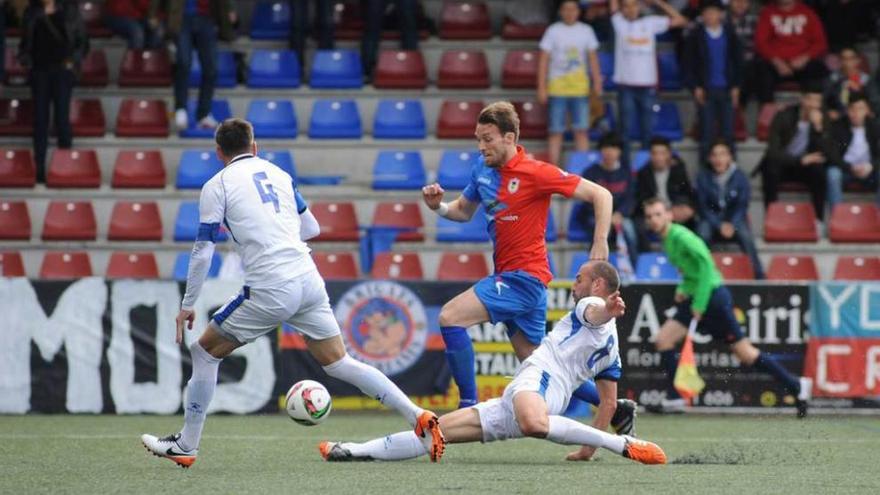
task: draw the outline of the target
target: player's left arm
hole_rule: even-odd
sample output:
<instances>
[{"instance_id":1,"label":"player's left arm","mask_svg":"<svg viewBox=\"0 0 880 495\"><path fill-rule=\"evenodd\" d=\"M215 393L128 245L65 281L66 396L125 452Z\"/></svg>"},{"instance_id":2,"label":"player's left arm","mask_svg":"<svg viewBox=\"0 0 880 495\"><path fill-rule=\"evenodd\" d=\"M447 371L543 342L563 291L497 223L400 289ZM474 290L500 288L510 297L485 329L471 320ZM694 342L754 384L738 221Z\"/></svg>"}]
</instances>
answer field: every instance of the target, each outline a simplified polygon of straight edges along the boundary
<instances>
[{"instance_id":1,"label":"player's left arm","mask_svg":"<svg viewBox=\"0 0 880 495\"><path fill-rule=\"evenodd\" d=\"M613 318L623 316L625 309L625 304L620 295L618 290L604 298L593 296L586 297L580 300L577 304L577 314L581 316L582 321L593 326L602 326Z\"/></svg>"},{"instance_id":2,"label":"player's left arm","mask_svg":"<svg viewBox=\"0 0 880 495\"><path fill-rule=\"evenodd\" d=\"M301 223L300 228L300 238L303 242L316 237L320 234L320 226L313 214L308 208L308 205L294 183L294 195L296 203L297 211L299 214Z\"/></svg>"},{"instance_id":3,"label":"player's left arm","mask_svg":"<svg viewBox=\"0 0 880 495\"><path fill-rule=\"evenodd\" d=\"M616 410L617 403L618 385L616 381L605 379L596 379L595 382L600 400L592 426L601 431L607 431L610 422L613 417Z\"/></svg>"},{"instance_id":4,"label":"player's left arm","mask_svg":"<svg viewBox=\"0 0 880 495\"><path fill-rule=\"evenodd\" d=\"M610 230L613 208L613 199L611 193L605 188L591 181L581 178L571 196L576 199L591 203L594 209L595 224L593 240L590 259L608 260L608 235Z\"/></svg>"}]
</instances>

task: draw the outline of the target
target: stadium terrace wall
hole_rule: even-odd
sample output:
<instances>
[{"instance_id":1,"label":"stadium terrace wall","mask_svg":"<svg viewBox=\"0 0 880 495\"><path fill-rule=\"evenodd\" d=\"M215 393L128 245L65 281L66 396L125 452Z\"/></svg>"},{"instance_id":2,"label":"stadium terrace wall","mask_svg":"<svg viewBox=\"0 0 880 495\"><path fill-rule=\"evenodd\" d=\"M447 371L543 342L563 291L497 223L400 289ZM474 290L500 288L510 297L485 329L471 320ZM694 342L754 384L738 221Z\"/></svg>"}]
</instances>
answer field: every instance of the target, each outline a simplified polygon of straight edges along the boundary
<instances>
[{"instance_id":1,"label":"stadium terrace wall","mask_svg":"<svg viewBox=\"0 0 880 495\"><path fill-rule=\"evenodd\" d=\"M240 290L236 283L214 280L207 281L196 310L196 330L187 333L184 345L174 344L174 320L184 288L178 281L109 281L92 277L70 282L30 281L26 279L0 278L0 312L8 322L0 335L0 413L180 413L184 386L190 372L188 346L196 340L209 315ZM842 409L879 407L880 389L880 283L866 284L777 285L731 285L737 314L746 334L766 352L774 352L791 371L814 377L817 406ZM327 287L350 354L381 369L420 403L440 410L456 406L458 395L447 369L437 319L441 305L469 285L461 283L367 281L359 282L328 282ZM234 352L220 367L220 384L209 411L243 414L278 410L279 400L291 383L307 377L320 380L330 388L336 409L362 409L378 407L376 402L343 383L328 377L307 353L302 339L293 328L284 328ZM622 289L629 311L617 324L624 375L620 393L647 405L663 398L663 375L651 339L670 310L674 289L672 285L633 284ZM734 407L759 412L790 405L791 399L769 377L743 369L727 348L698 336L695 342L697 363L707 386L695 405L724 411ZM498 396L517 366L503 327L487 324L469 329L477 352L480 399ZM570 310L570 284L558 281L548 291L548 327Z\"/></svg>"}]
</instances>

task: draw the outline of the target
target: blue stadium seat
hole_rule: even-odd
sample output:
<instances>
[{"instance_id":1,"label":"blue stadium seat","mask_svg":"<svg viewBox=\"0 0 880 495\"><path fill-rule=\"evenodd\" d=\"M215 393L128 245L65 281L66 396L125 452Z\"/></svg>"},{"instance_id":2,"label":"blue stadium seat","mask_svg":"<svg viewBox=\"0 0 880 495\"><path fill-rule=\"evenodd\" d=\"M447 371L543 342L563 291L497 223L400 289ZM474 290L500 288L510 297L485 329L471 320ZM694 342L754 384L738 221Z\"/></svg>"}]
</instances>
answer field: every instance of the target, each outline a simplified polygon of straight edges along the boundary
<instances>
[{"instance_id":1,"label":"blue stadium seat","mask_svg":"<svg viewBox=\"0 0 880 495\"><path fill-rule=\"evenodd\" d=\"M295 163L292 154L286 150L258 150L258 156L266 160L271 162L289 174L294 179L297 177Z\"/></svg>"},{"instance_id":2,"label":"blue stadium seat","mask_svg":"<svg viewBox=\"0 0 880 495\"><path fill-rule=\"evenodd\" d=\"M376 159L373 171L373 189L379 190L410 189L419 189L426 184L426 174L421 155L418 151L380 151Z\"/></svg>"},{"instance_id":3,"label":"blue stadium seat","mask_svg":"<svg viewBox=\"0 0 880 495\"><path fill-rule=\"evenodd\" d=\"M569 154L566 164L566 171L573 175L583 176L583 173L589 168L599 163L601 156L600 152L597 150L591 150L589 151L576 151Z\"/></svg>"},{"instance_id":4,"label":"blue stadium seat","mask_svg":"<svg viewBox=\"0 0 880 495\"><path fill-rule=\"evenodd\" d=\"M221 88L231 88L237 86L236 67L234 53L231 51L221 51L217 52L217 74L215 80L215 86ZM189 77L189 87L199 87L201 80L201 66L196 52L193 52L192 61Z\"/></svg>"},{"instance_id":5,"label":"blue stadium seat","mask_svg":"<svg viewBox=\"0 0 880 495\"><path fill-rule=\"evenodd\" d=\"M424 139L426 135L426 125L424 111L420 100L380 100L375 115L373 126L373 137L379 139Z\"/></svg>"},{"instance_id":6,"label":"blue stadium seat","mask_svg":"<svg viewBox=\"0 0 880 495\"><path fill-rule=\"evenodd\" d=\"M181 202L175 222L174 227L174 241L195 241L198 233L199 223L199 206L197 201L191 201L189 202ZM227 240L228 236L225 230L221 229L217 240L222 242Z\"/></svg>"},{"instance_id":7,"label":"blue stadium seat","mask_svg":"<svg viewBox=\"0 0 880 495\"><path fill-rule=\"evenodd\" d=\"M223 168L222 162L217 158L216 153L213 149L197 149L195 150L185 150L182 152L177 172L176 185L177 189L200 189L206 182Z\"/></svg>"},{"instance_id":8,"label":"blue stadium seat","mask_svg":"<svg viewBox=\"0 0 880 495\"><path fill-rule=\"evenodd\" d=\"M663 102L654 105L655 116L655 120L652 134L664 137L672 141L678 141L682 139L684 135L678 108L674 102ZM630 121L630 127L629 138L632 140L641 140L641 134L638 122L638 115L634 113Z\"/></svg>"},{"instance_id":9,"label":"blue stadium seat","mask_svg":"<svg viewBox=\"0 0 880 495\"><path fill-rule=\"evenodd\" d=\"M573 207L568 220L567 239L572 242L592 242L592 235L588 235L588 234L581 223L578 218L580 211L584 206L584 204L580 202L576 202Z\"/></svg>"},{"instance_id":10,"label":"blue stadium seat","mask_svg":"<svg viewBox=\"0 0 880 495\"><path fill-rule=\"evenodd\" d=\"M616 115L610 103L605 103L604 108L605 112L603 117L595 122L589 130L589 138L594 141L598 141L605 134L616 129L617 125L616 120ZM566 136L568 140L568 132Z\"/></svg>"},{"instance_id":11,"label":"blue stadium seat","mask_svg":"<svg viewBox=\"0 0 880 495\"><path fill-rule=\"evenodd\" d=\"M298 88L301 83L301 67L296 52L289 50L278 50L256 49L251 52L248 71L247 86L253 88Z\"/></svg>"},{"instance_id":12,"label":"blue stadium seat","mask_svg":"<svg viewBox=\"0 0 880 495\"><path fill-rule=\"evenodd\" d=\"M638 256L635 272L636 279L640 281L679 281L681 278L676 268L670 264L665 254L659 253L643 253Z\"/></svg>"},{"instance_id":13,"label":"blue stadium seat","mask_svg":"<svg viewBox=\"0 0 880 495\"><path fill-rule=\"evenodd\" d=\"M606 51L599 51L598 54L600 70L603 80L603 89L608 90L612 90L616 87L613 81L614 63L614 53Z\"/></svg>"},{"instance_id":14,"label":"blue stadium seat","mask_svg":"<svg viewBox=\"0 0 880 495\"><path fill-rule=\"evenodd\" d=\"M660 89L664 91L678 91L682 89L682 81L680 68L677 57L675 52L669 51L667 52L659 52L657 60L658 65L659 85Z\"/></svg>"},{"instance_id":15,"label":"blue stadium seat","mask_svg":"<svg viewBox=\"0 0 880 495\"><path fill-rule=\"evenodd\" d=\"M278 0L271 1L265 0L259 0L252 11L250 35L251 39L287 39L289 35L291 20L290 2Z\"/></svg>"},{"instance_id":16,"label":"blue stadium seat","mask_svg":"<svg viewBox=\"0 0 880 495\"><path fill-rule=\"evenodd\" d=\"M483 208L479 207L470 221L465 223L457 222L441 217L437 216L437 225L436 242L488 242L490 241L487 229L487 222Z\"/></svg>"},{"instance_id":17,"label":"blue stadium seat","mask_svg":"<svg viewBox=\"0 0 880 495\"><path fill-rule=\"evenodd\" d=\"M551 207L548 211L547 228L545 234L545 241L549 243L556 242L558 237L557 232L555 220L552 209Z\"/></svg>"},{"instance_id":18,"label":"blue stadium seat","mask_svg":"<svg viewBox=\"0 0 880 495\"><path fill-rule=\"evenodd\" d=\"M568 279L575 279L581 265L589 261L590 257L588 251L578 251L573 255L568 273ZM608 261L617 268L617 253L613 252L609 254Z\"/></svg>"},{"instance_id":19,"label":"blue stadium seat","mask_svg":"<svg viewBox=\"0 0 880 495\"><path fill-rule=\"evenodd\" d=\"M181 281L187 279L188 268L191 252L189 251L179 252L176 258L173 270L172 279ZM222 263L222 258L220 254L214 251L207 276L210 278L215 278L218 276Z\"/></svg>"},{"instance_id":20,"label":"blue stadium seat","mask_svg":"<svg viewBox=\"0 0 880 495\"><path fill-rule=\"evenodd\" d=\"M354 100L316 100L312 108L309 129L309 137L319 139L360 139L362 135L361 119L359 114L357 105Z\"/></svg>"},{"instance_id":21,"label":"blue stadium seat","mask_svg":"<svg viewBox=\"0 0 880 495\"><path fill-rule=\"evenodd\" d=\"M445 150L442 155L440 161L437 174L437 180L444 189L462 189L470 182L472 169L477 160L480 155L478 151L460 150Z\"/></svg>"},{"instance_id":22,"label":"blue stadium seat","mask_svg":"<svg viewBox=\"0 0 880 495\"><path fill-rule=\"evenodd\" d=\"M316 50L312 63L310 78L310 87L315 88L361 88L363 84L363 71L360 55L357 51L340 49L341 50Z\"/></svg>"},{"instance_id":23,"label":"blue stadium seat","mask_svg":"<svg viewBox=\"0 0 880 495\"><path fill-rule=\"evenodd\" d=\"M632 161L632 165L631 169L633 174L637 174L643 167L649 163L650 159L650 150L638 150L633 154Z\"/></svg>"},{"instance_id":24,"label":"blue stadium seat","mask_svg":"<svg viewBox=\"0 0 880 495\"><path fill-rule=\"evenodd\" d=\"M246 119L251 122L254 128L255 138L295 138L298 132L296 112L291 101L285 100L276 100L256 99L251 101L248 107Z\"/></svg>"},{"instance_id":25,"label":"blue stadium seat","mask_svg":"<svg viewBox=\"0 0 880 495\"><path fill-rule=\"evenodd\" d=\"M215 128L199 128L196 118L196 108L198 103L196 99L190 99L187 104L187 111L189 118L187 128L179 132L180 137L187 138L213 138L215 133ZM211 110L211 114L217 122L221 122L226 119L232 117L231 107L227 99L216 99L212 101Z\"/></svg>"}]
</instances>

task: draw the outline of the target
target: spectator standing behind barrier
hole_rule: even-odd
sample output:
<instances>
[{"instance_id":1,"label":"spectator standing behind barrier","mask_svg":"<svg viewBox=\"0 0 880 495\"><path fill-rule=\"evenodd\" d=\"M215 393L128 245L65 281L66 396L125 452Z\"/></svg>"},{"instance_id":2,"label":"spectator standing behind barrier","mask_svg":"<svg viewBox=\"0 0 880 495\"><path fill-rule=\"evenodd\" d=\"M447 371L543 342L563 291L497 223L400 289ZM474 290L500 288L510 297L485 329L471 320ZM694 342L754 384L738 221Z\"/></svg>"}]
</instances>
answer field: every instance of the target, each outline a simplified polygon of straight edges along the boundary
<instances>
[{"instance_id":1,"label":"spectator standing behind barrier","mask_svg":"<svg viewBox=\"0 0 880 495\"><path fill-rule=\"evenodd\" d=\"M824 99L824 105L829 117L833 122L846 115L848 101L853 93L862 93L863 97L867 99L871 115L875 115L880 107L880 95L876 82L871 79L870 75L861 70L859 53L853 48L848 47L839 50L840 69L831 74L828 85L825 90Z\"/></svg>"},{"instance_id":2,"label":"spectator standing behind barrier","mask_svg":"<svg viewBox=\"0 0 880 495\"><path fill-rule=\"evenodd\" d=\"M736 242L750 258L757 279L764 279L764 273L747 220L747 214L751 191L747 176L737 167L730 149L725 140L718 140L710 147L709 162L710 168L702 168L697 177L697 192L699 216L698 234L710 247L716 239Z\"/></svg>"},{"instance_id":3,"label":"spectator standing behind barrier","mask_svg":"<svg viewBox=\"0 0 880 495\"><path fill-rule=\"evenodd\" d=\"M417 50L419 38L418 27L418 0L367 0L364 4L366 11L365 27L362 39L361 50L364 73L368 80L372 80L372 75L377 59L377 53L382 34L386 10L389 4L393 3L395 7L400 31L400 49L405 50Z\"/></svg>"},{"instance_id":4,"label":"spectator standing behind barrier","mask_svg":"<svg viewBox=\"0 0 880 495\"><path fill-rule=\"evenodd\" d=\"M682 15L662 0L651 0L647 3L655 5L665 12L666 16L649 15L640 17L641 2L637 0L610 0L611 18L615 36L615 62L613 80L617 87L618 98L619 128L623 141L623 158L628 164L629 156L629 127L634 119L640 127L642 148L647 150L654 122L654 109L658 79L655 36L665 32L671 28L683 27L688 22Z\"/></svg>"},{"instance_id":5,"label":"spectator standing behind barrier","mask_svg":"<svg viewBox=\"0 0 880 495\"><path fill-rule=\"evenodd\" d=\"M648 250L648 234L641 205L649 199L656 197L660 198L670 204L672 209L673 221L686 226L692 230L696 230L695 211L696 197L684 163L679 156L673 154L670 143L666 138L656 136L651 139L650 146L650 158L648 164L638 171L636 183L636 199L633 216L640 243L640 251Z\"/></svg>"},{"instance_id":6,"label":"spectator standing behind barrier","mask_svg":"<svg viewBox=\"0 0 880 495\"><path fill-rule=\"evenodd\" d=\"M738 106L744 109L755 93L755 83L754 79L755 69L755 62L754 36L759 16L753 11L751 0L730 0L728 7L727 20L736 32L742 53L741 85Z\"/></svg>"},{"instance_id":7,"label":"spectator standing behind barrier","mask_svg":"<svg viewBox=\"0 0 880 495\"><path fill-rule=\"evenodd\" d=\"M104 24L117 35L125 39L129 49L154 49L160 46L162 38L158 24L148 23L150 0L116 0L107 2L105 9Z\"/></svg>"},{"instance_id":8,"label":"spectator standing behind barrier","mask_svg":"<svg viewBox=\"0 0 880 495\"><path fill-rule=\"evenodd\" d=\"M757 95L760 103L768 103L774 101L775 86L778 82L786 80L798 82L801 86L825 79L828 72L823 60L827 50L827 43L821 21L812 9L796 0L777 0L761 9L755 37L756 51L759 57L756 67Z\"/></svg>"},{"instance_id":9,"label":"spectator standing behind barrier","mask_svg":"<svg viewBox=\"0 0 880 495\"><path fill-rule=\"evenodd\" d=\"M827 181L827 197L830 210L842 200L843 189L845 185L856 184L871 191L877 191L876 201L880 206L880 192L878 174L880 167L880 128L877 121L869 118L870 108L865 94L851 93L845 117L830 125L825 143L825 153L828 158Z\"/></svg>"},{"instance_id":10,"label":"spectator standing behind barrier","mask_svg":"<svg viewBox=\"0 0 880 495\"><path fill-rule=\"evenodd\" d=\"M296 52L301 68L305 68L305 50L307 37L309 33L310 4L314 3L315 9L314 27L319 50L332 50L335 46L334 34L335 30L333 15L334 2L322 0L289 0L291 12L291 27L289 37L289 47Z\"/></svg>"},{"instance_id":11,"label":"spectator standing behind barrier","mask_svg":"<svg viewBox=\"0 0 880 495\"><path fill-rule=\"evenodd\" d=\"M568 117L575 140L575 149L581 151L589 150L588 132L590 121L589 95L591 90L598 96L602 91L602 82L596 50L600 47L592 28L579 21L580 7L576 0L561 1L559 9L560 20L549 26L541 38L537 86L538 102L548 105L548 148L549 162L559 165L563 139Z\"/></svg>"},{"instance_id":12,"label":"spectator standing behind barrier","mask_svg":"<svg viewBox=\"0 0 880 495\"><path fill-rule=\"evenodd\" d=\"M82 60L88 50L88 40L84 24L75 1L30 0L23 17L22 34L18 54L20 64L29 71L31 92L34 105L34 120L33 141L37 178L37 182L45 182L45 165L48 143L50 107L52 107L59 148L72 148L72 129L69 112L72 93Z\"/></svg>"}]
</instances>

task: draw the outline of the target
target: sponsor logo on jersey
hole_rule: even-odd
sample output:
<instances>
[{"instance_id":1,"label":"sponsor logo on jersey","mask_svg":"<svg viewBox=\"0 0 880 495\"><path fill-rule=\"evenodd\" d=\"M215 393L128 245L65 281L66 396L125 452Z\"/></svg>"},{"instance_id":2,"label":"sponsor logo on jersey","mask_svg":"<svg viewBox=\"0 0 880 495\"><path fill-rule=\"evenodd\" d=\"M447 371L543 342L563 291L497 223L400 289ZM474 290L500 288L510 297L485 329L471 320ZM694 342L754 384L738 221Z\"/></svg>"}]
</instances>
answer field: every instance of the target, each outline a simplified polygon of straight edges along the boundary
<instances>
[{"instance_id":1,"label":"sponsor logo on jersey","mask_svg":"<svg viewBox=\"0 0 880 495\"><path fill-rule=\"evenodd\" d=\"M492 182L490 177L484 176L479 176L476 182L487 185L491 185Z\"/></svg>"},{"instance_id":2,"label":"sponsor logo on jersey","mask_svg":"<svg viewBox=\"0 0 880 495\"><path fill-rule=\"evenodd\" d=\"M512 194L516 193L518 190L520 184L520 180L517 178L513 178L509 181L508 186L508 192Z\"/></svg>"}]
</instances>

